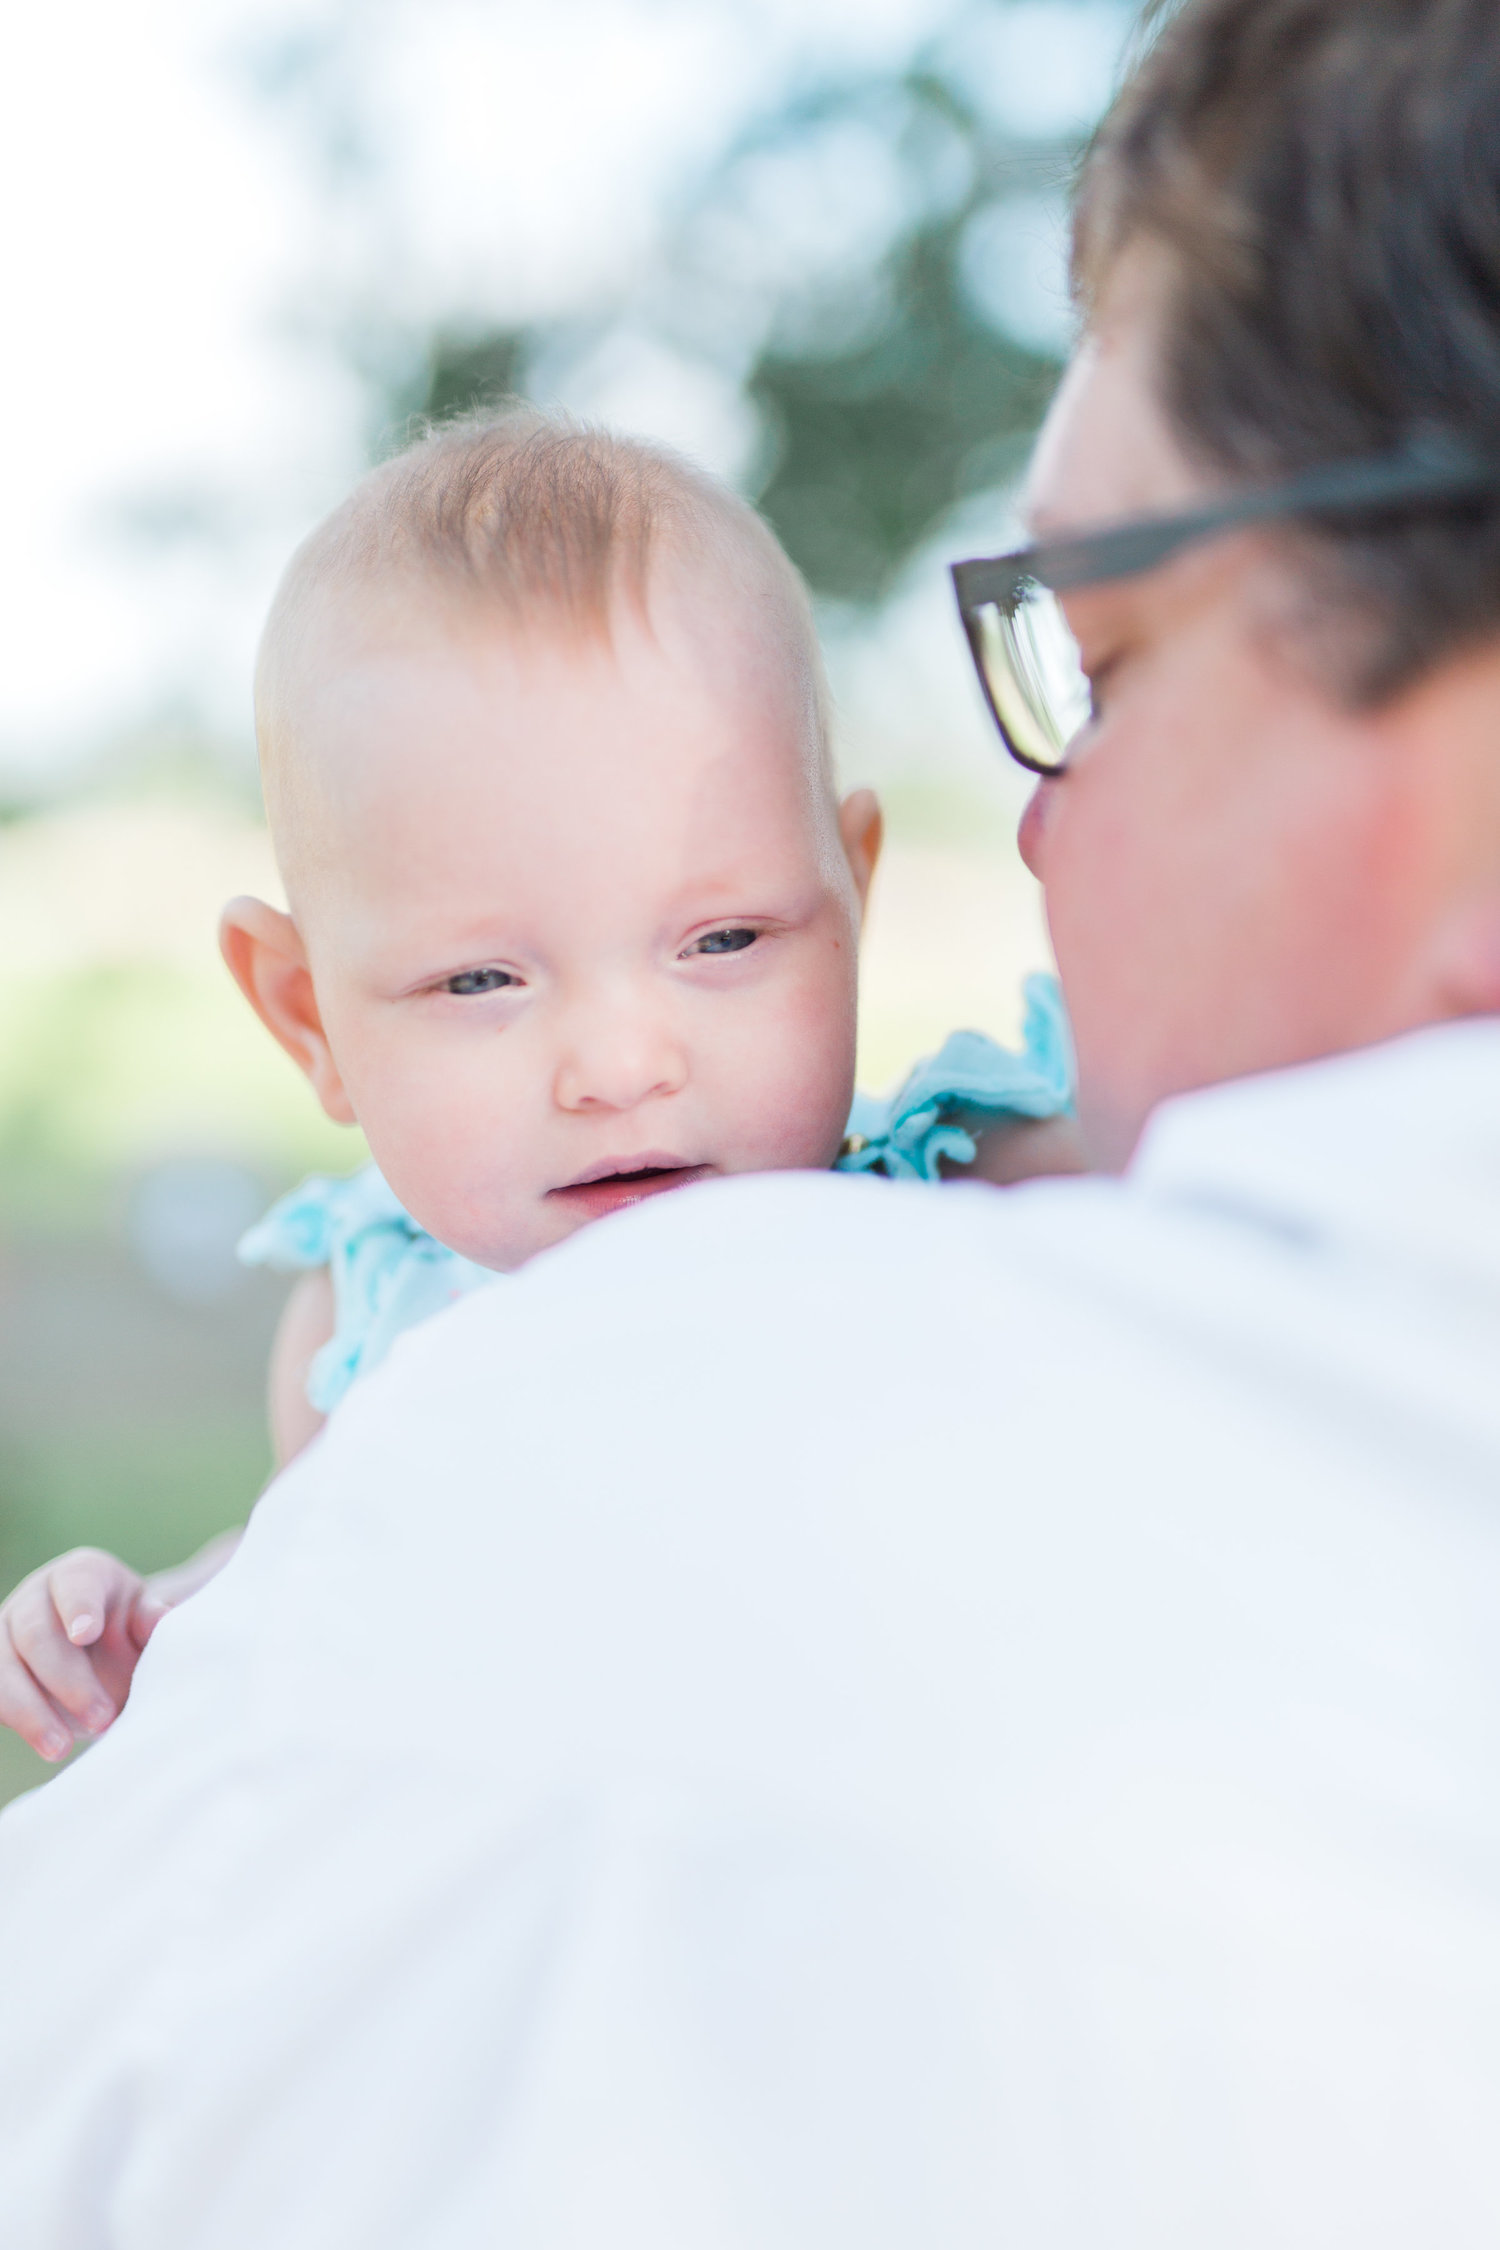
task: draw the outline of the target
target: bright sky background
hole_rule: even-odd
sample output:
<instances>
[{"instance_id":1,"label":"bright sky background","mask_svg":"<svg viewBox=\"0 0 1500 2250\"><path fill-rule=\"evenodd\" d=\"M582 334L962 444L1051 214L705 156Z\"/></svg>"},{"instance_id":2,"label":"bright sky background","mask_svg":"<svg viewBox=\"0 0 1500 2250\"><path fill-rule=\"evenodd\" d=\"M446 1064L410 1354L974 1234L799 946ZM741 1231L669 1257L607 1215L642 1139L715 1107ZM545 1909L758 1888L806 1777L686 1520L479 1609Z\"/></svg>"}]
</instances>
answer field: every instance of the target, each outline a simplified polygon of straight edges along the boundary
<instances>
[{"instance_id":1,"label":"bright sky background","mask_svg":"<svg viewBox=\"0 0 1500 2250\"><path fill-rule=\"evenodd\" d=\"M330 304L421 324L461 306L499 319L549 315L618 288L647 261L671 195L777 87L820 62L897 59L949 11L937 0L381 0L75 0L71 8L12 10L0 94L0 420L13 448L0 544L0 790L44 787L98 752L177 716L247 740L248 670L258 620L290 543L364 464L364 399L326 338ZM1043 133L1085 121L1106 95L1123 0L1018 0L972 59L996 103ZM624 336L573 403L660 430L729 467L745 437L723 392L693 386ZM1037 211L1031 297L1017 296L1007 317L1048 323L1048 211Z\"/></svg>"}]
</instances>

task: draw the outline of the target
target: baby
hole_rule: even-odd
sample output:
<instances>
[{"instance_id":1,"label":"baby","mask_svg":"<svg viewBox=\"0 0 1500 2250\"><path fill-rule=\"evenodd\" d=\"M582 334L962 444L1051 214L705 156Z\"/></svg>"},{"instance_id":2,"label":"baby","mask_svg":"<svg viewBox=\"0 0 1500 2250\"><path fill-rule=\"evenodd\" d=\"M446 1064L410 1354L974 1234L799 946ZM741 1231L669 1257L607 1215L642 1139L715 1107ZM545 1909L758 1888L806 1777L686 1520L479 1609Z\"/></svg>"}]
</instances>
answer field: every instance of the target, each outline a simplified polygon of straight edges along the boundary
<instances>
[{"instance_id":1,"label":"baby","mask_svg":"<svg viewBox=\"0 0 1500 2250\"><path fill-rule=\"evenodd\" d=\"M347 1182L313 1182L280 1205L247 1245L249 1255L309 1269L291 1294L273 1352L270 1405L277 1462L289 1460L401 1329L607 1214L654 1194L733 1172L852 1165L932 1178L954 1161L996 1178L1045 1166L1041 1150L1016 1159L1016 1120L1058 1118L1068 1105L1065 1039L1044 993L1034 993L1025 1057L961 1033L888 1104L853 1102L858 931L882 829L870 791L835 796L821 661L803 584L755 511L708 477L664 452L525 412L445 427L372 474L297 553L275 599L258 661L256 708L267 812L290 912L242 897L224 912L222 950L250 1005L307 1076L328 1115L363 1128L375 1167ZM81 1550L27 1579L0 1612L0 1718L51 1759L110 1724L157 1618L222 1566L233 1538L147 1585L115 1558Z\"/></svg>"}]
</instances>

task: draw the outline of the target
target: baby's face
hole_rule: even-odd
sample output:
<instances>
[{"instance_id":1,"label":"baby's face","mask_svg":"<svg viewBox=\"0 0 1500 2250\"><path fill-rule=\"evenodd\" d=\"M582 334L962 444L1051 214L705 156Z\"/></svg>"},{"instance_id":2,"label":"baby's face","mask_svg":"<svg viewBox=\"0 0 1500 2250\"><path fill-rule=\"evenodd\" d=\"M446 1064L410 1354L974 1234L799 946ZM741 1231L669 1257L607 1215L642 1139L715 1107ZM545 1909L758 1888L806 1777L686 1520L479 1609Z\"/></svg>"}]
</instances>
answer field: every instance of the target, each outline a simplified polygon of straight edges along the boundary
<instances>
[{"instance_id":1,"label":"baby's face","mask_svg":"<svg viewBox=\"0 0 1500 2250\"><path fill-rule=\"evenodd\" d=\"M506 1269L625 1202L709 1175L830 1164L844 1129L853 1084L859 892L812 746L806 688L768 630L700 618L686 595L653 601L652 628L626 614L610 646L464 629L348 660L308 699L305 718L315 837L292 898L332 1065L334 1113L346 1102L397 1196L434 1236L478 1262Z\"/></svg>"}]
</instances>

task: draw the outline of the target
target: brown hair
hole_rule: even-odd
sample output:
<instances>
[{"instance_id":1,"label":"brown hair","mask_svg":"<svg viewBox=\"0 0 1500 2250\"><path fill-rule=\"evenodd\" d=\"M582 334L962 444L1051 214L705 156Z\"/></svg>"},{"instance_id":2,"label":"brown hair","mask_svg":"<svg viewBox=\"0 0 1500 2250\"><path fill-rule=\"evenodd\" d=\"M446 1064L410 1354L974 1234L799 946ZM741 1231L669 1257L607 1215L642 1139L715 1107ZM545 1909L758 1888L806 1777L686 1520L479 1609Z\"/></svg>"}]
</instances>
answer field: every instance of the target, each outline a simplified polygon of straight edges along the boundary
<instances>
[{"instance_id":1,"label":"brown hair","mask_svg":"<svg viewBox=\"0 0 1500 2250\"><path fill-rule=\"evenodd\" d=\"M1159 367L1163 405L1188 456L1235 482L1265 481L1317 465L1387 453L1416 438L1441 438L1484 456L1500 454L1500 7L1495 0L1191 0L1155 9L1163 25L1101 127L1082 174L1075 230L1075 286L1087 311L1125 248L1145 240L1165 247L1171 270ZM1401 508L1297 532L1319 591L1365 624L1351 691L1366 702L1390 696L1455 648L1500 630L1500 507L1487 498Z\"/></svg>"}]
</instances>

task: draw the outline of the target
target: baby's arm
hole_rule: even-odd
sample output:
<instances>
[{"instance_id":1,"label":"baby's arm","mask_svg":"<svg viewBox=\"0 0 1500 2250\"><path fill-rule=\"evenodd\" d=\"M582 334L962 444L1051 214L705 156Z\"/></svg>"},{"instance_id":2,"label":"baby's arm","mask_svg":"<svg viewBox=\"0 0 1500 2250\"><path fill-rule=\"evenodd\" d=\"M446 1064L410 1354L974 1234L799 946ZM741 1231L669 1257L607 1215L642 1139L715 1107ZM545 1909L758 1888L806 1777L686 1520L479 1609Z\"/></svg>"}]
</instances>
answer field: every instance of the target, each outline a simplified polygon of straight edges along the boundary
<instances>
[{"instance_id":1,"label":"baby's arm","mask_svg":"<svg viewBox=\"0 0 1500 2250\"><path fill-rule=\"evenodd\" d=\"M972 1164L944 1167L954 1179L983 1179L998 1186L1009 1186L1032 1178L1078 1174L1090 1170L1075 1119L1060 1115L1041 1119L1005 1118L978 1129L970 1127L977 1147Z\"/></svg>"},{"instance_id":2,"label":"baby's arm","mask_svg":"<svg viewBox=\"0 0 1500 2250\"><path fill-rule=\"evenodd\" d=\"M145 1580L116 1557L90 1547L74 1550L29 1575L0 1606L0 1724L15 1730L42 1756L54 1762L69 1753L76 1734L96 1736L110 1725L127 1698L138 1659L161 1617L201 1588L227 1564L242 1535L238 1529L222 1533L186 1562ZM273 1344L270 1373L270 1417L276 1466L282 1467L318 1432L325 1419L307 1401L305 1385L310 1361L334 1331L334 1298L327 1269L307 1274L291 1292Z\"/></svg>"},{"instance_id":3,"label":"baby's arm","mask_svg":"<svg viewBox=\"0 0 1500 2250\"><path fill-rule=\"evenodd\" d=\"M306 1273L290 1292L273 1344L269 1372L269 1413L273 1452L278 1470L288 1464L322 1428L326 1417L311 1405L306 1392L311 1361L335 1333L335 1301L331 1275L326 1267Z\"/></svg>"}]
</instances>

